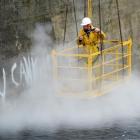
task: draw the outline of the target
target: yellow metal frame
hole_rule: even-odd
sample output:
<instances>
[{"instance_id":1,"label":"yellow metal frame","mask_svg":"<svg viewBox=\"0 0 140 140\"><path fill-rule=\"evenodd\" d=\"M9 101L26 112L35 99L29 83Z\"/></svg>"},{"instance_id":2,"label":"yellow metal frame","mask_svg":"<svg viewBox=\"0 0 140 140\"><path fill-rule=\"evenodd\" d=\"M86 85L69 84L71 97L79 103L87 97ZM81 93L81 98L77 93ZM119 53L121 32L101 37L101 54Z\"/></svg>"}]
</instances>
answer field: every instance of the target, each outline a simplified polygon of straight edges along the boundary
<instances>
[{"instance_id":1,"label":"yellow metal frame","mask_svg":"<svg viewBox=\"0 0 140 140\"><path fill-rule=\"evenodd\" d=\"M87 3L88 7L87 6L88 9L88 15L87 16L91 18L92 18L92 0L88 0L88 5Z\"/></svg>"},{"instance_id":2,"label":"yellow metal frame","mask_svg":"<svg viewBox=\"0 0 140 140\"><path fill-rule=\"evenodd\" d=\"M109 40L105 40L103 41L107 48L102 51L102 56L101 58L101 53L100 51L92 54L80 53L75 53L76 51L79 52L78 48L79 49L83 49L85 47L77 48L79 47L74 47L68 48L58 51L54 50L52 51L53 65L53 75L56 82L56 83L62 84L60 89L59 93L73 96L77 95L79 97L93 97L100 96L108 92L116 87L116 84L120 83L120 81L127 79L131 74L131 68L132 44L132 40L130 39L128 40L123 42L123 45L124 53L122 57L122 46L120 42L120 41ZM86 90L80 92L67 87L62 81L70 81L69 83L70 85L74 83L79 83L79 85L82 80L86 83ZM77 71L77 75L73 78L69 77L69 75L65 75L65 71L68 71L66 70L74 71L72 70ZM87 77L84 79L80 79L82 78L77 76L81 70L82 71L86 72ZM96 57L94 56L98 56L98 60L95 62L93 62L93 57ZM68 62L64 63L59 62L60 57L63 61L67 60L66 61ZM67 61L68 59L75 59L75 61L71 63L71 62ZM124 59L124 65L122 65L122 59ZM60 72L63 70L64 72L61 76ZM80 63L81 59L83 63Z\"/></svg>"}]
</instances>

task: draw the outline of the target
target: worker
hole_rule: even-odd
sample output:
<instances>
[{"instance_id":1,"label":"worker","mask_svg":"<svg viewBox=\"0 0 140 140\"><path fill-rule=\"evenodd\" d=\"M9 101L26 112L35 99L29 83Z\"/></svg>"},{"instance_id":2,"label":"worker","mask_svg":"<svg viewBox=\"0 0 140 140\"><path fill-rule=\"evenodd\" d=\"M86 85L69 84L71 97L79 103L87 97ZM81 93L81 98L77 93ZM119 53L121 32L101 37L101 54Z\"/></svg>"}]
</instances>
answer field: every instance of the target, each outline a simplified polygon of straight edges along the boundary
<instances>
[{"instance_id":1,"label":"worker","mask_svg":"<svg viewBox=\"0 0 140 140\"><path fill-rule=\"evenodd\" d=\"M84 18L83 19L81 25L83 28L80 30L79 35L77 40L77 44L79 45L83 45L85 49L86 53L90 54L95 53L99 51L99 47L98 45L100 40L103 40L105 38L105 34L101 31L99 30L101 29L92 26L92 23L90 18L86 17ZM93 60L96 59L94 58L98 56L93 56Z\"/></svg>"}]
</instances>

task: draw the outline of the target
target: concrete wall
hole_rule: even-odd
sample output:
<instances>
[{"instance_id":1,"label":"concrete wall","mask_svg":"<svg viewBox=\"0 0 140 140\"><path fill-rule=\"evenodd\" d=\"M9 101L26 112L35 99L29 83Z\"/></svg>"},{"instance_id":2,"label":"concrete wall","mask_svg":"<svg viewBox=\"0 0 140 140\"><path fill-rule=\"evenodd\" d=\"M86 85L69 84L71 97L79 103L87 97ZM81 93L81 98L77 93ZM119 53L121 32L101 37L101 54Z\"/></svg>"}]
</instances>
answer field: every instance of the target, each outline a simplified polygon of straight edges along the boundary
<instances>
[{"instance_id":1,"label":"concrete wall","mask_svg":"<svg viewBox=\"0 0 140 140\"><path fill-rule=\"evenodd\" d=\"M48 22L52 24L53 28L52 33L52 38L55 39L57 44L63 43L64 35L64 31L66 16L66 4L68 5L67 24L66 22L67 27L66 34L66 42L74 41L77 35L76 29L76 25L74 17L74 9L73 0L0 0L0 56L1 60L10 57L17 55L21 52L25 52L29 50L31 45L31 41L29 35L34 29L36 24L39 23L43 24ZM139 11L140 4L139 0L119 0L120 15L121 19L121 23L123 34L123 39L128 39L129 36L132 37L133 41L134 68L140 67L139 60L140 62L140 38L139 40L140 32L140 9ZM102 30L106 32L108 39L120 39L119 30L117 12L116 4L116 0L101 0L102 24ZM84 17L84 0L75 0L76 12L77 21L78 27L79 31L81 19ZM99 17L98 0L93 0L93 25L99 27Z\"/></svg>"}]
</instances>

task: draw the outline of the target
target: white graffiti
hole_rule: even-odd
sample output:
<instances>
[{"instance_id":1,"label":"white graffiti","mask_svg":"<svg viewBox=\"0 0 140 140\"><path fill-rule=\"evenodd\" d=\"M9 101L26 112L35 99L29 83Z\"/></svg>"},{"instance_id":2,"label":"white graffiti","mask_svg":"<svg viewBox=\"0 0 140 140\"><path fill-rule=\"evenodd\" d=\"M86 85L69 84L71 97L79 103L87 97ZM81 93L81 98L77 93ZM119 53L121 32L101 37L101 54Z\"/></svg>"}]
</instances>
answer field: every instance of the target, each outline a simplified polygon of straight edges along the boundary
<instances>
[{"instance_id":1,"label":"white graffiti","mask_svg":"<svg viewBox=\"0 0 140 140\"><path fill-rule=\"evenodd\" d=\"M26 85L31 86L33 82L36 78L36 65L37 65L36 61L37 63L36 59L31 58L33 57L29 57L27 58L23 57L23 60L21 60L20 65L20 78L19 82L20 80L19 84L15 79L14 76L14 72L17 67L17 65L18 64L14 63L11 69L12 82L17 86L20 86L18 85L22 84L23 80L24 77Z\"/></svg>"},{"instance_id":2,"label":"white graffiti","mask_svg":"<svg viewBox=\"0 0 140 140\"><path fill-rule=\"evenodd\" d=\"M33 80L32 75L32 69L31 62L29 57L26 59L24 56L23 59L23 64L21 61L22 65L21 64L22 68L21 71L22 69L21 73L23 74L27 85L31 85Z\"/></svg>"},{"instance_id":3,"label":"white graffiti","mask_svg":"<svg viewBox=\"0 0 140 140\"><path fill-rule=\"evenodd\" d=\"M17 66L17 65L18 64L14 63L11 69L12 82L17 86L19 86L19 85L18 81L17 83L14 77L14 72Z\"/></svg>"},{"instance_id":4,"label":"white graffiti","mask_svg":"<svg viewBox=\"0 0 140 140\"><path fill-rule=\"evenodd\" d=\"M14 63L11 68L11 75L12 83L17 87L23 84L26 84L26 86L30 87L37 78L37 76L39 69L36 68L40 68L36 66L38 65L37 63L37 59L33 59L32 57L27 57L27 58L23 56L23 58L20 62L19 69L19 76L16 77L19 77L19 81L15 80L15 75L17 67L18 69L17 63ZM6 75L4 67L2 71L3 83L3 90L0 90L0 98L1 96L4 100L5 99L6 91Z\"/></svg>"},{"instance_id":5,"label":"white graffiti","mask_svg":"<svg viewBox=\"0 0 140 140\"><path fill-rule=\"evenodd\" d=\"M0 96L3 98L1 99L5 99L6 91L6 74L4 69L4 67L2 71L3 77L3 92L1 89L0 94Z\"/></svg>"}]
</instances>

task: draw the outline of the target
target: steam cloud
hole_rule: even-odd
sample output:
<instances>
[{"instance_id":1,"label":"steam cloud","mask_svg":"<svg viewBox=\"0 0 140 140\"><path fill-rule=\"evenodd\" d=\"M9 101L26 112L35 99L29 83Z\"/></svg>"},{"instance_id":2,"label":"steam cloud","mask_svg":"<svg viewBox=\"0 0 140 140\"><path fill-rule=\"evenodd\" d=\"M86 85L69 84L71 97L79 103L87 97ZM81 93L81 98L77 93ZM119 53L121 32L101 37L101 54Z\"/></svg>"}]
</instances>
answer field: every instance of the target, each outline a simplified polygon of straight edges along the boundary
<instances>
[{"instance_id":1,"label":"steam cloud","mask_svg":"<svg viewBox=\"0 0 140 140\"><path fill-rule=\"evenodd\" d=\"M59 90L59 87L54 87L53 84L51 75L52 71L51 66L51 58L50 54L49 45L53 42L48 34L50 27L46 26L42 26L38 25L33 35L33 42L34 48L31 52L37 56L39 65L35 69L34 73L36 73L36 77L34 82L31 87L27 89L23 92L21 96L11 101L7 101L4 105L1 105L0 110L0 132L11 131L18 131L23 129L32 128L40 129L43 128L50 129L54 130L60 127L88 128L94 128L100 126L105 126L108 124L112 124L118 121L123 122L127 120L135 119L140 115L139 111L140 107L139 79L134 75L132 77L129 81L118 86L117 90L111 91L113 92L104 96L93 99L79 99L63 97L58 97L55 91Z\"/></svg>"}]
</instances>

